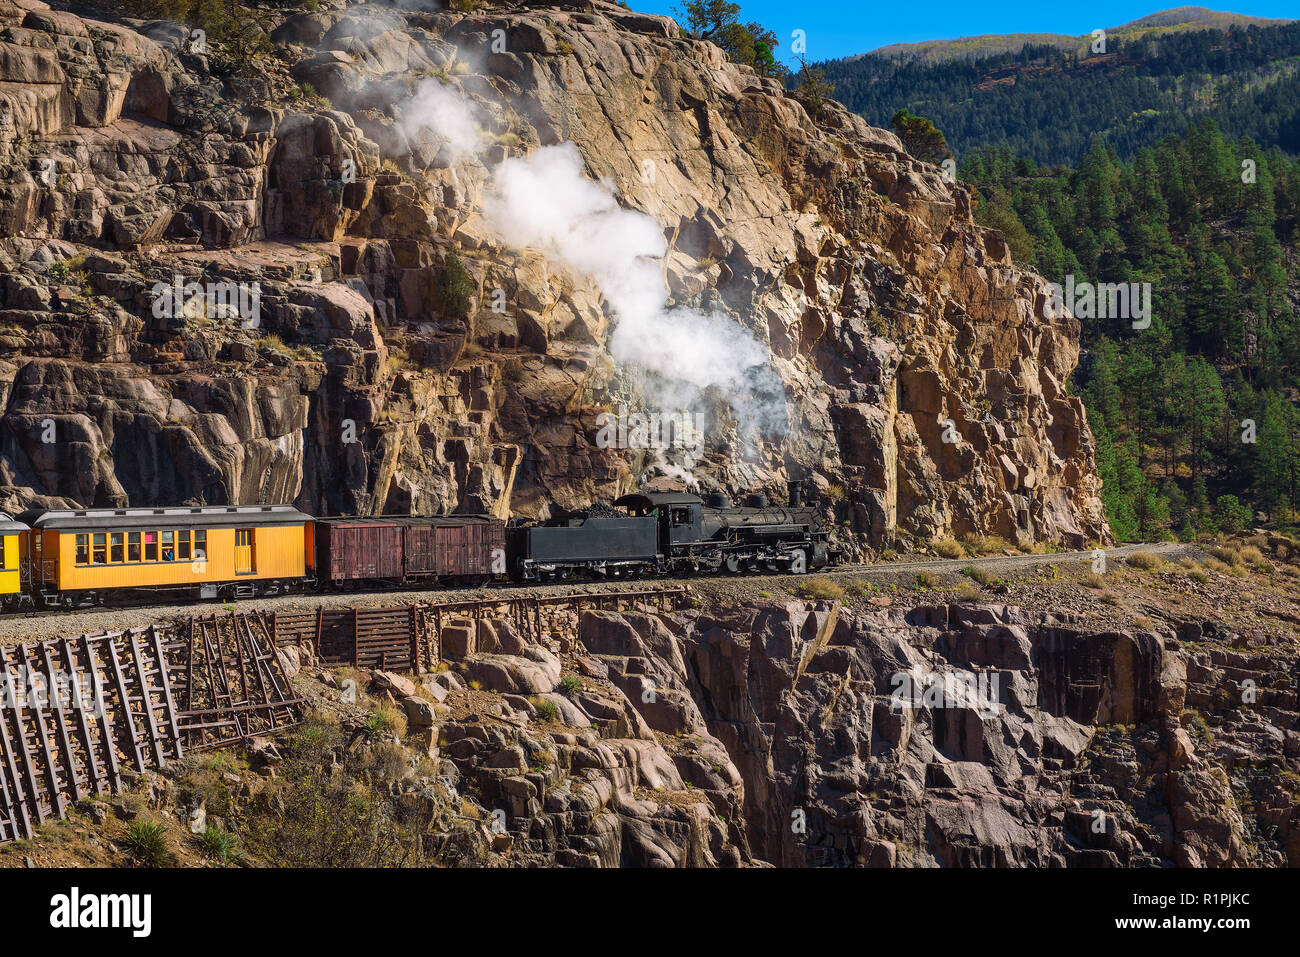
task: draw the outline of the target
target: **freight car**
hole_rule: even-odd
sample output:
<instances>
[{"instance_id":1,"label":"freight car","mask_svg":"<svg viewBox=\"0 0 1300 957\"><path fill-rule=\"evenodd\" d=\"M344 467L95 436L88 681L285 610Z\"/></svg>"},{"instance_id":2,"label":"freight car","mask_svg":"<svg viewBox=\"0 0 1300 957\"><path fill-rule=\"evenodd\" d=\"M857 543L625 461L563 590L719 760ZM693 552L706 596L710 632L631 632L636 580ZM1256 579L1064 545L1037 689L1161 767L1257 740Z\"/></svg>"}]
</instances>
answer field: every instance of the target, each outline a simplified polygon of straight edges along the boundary
<instances>
[{"instance_id":1,"label":"freight car","mask_svg":"<svg viewBox=\"0 0 1300 957\"><path fill-rule=\"evenodd\" d=\"M482 585L506 573L505 522L489 515L455 515L451 516L383 516L364 518L323 518L315 520L315 565L321 585L335 589L424 584Z\"/></svg>"}]
</instances>

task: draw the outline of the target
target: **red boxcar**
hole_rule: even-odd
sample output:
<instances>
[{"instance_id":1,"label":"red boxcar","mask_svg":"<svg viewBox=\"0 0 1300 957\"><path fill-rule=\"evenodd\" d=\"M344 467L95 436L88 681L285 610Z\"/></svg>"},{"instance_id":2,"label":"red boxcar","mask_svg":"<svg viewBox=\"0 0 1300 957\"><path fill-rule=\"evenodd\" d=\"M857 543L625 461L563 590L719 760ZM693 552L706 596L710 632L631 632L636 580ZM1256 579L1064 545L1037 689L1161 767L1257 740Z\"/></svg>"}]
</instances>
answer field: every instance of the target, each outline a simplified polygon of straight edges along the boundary
<instances>
[{"instance_id":1,"label":"red boxcar","mask_svg":"<svg viewBox=\"0 0 1300 957\"><path fill-rule=\"evenodd\" d=\"M369 518L325 518L316 520L317 573L323 581L384 581L396 583L454 579L479 579L504 575L505 522L492 516L468 515L460 516L381 516Z\"/></svg>"}]
</instances>

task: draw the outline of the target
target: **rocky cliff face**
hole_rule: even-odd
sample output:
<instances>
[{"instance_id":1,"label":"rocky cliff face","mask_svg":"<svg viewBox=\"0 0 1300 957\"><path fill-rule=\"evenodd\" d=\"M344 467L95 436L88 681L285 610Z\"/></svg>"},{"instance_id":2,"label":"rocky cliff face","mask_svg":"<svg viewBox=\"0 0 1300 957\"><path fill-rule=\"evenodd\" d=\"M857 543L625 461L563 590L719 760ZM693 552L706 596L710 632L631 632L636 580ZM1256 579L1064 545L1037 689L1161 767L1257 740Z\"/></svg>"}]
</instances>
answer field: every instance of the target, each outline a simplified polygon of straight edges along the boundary
<instances>
[{"instance_id":1,"label":"rocky cliff face","mask_svg":"<svg viewBox=\"0 0 1300 957\"><path fill-rule=\"evenodd\" d=\"M1078 326L1072 318L1045 318L1043 280L1014 267L1001 237L972 223L970 195L906 153L897 139L827 102L812 116L797 95L726 61L715 46L683 38L673 22L594 0L543 0L465 15L323 1L317 12L268 12L266 50L238 53L214 37L202 52L181 24L103 19L29 0L0 0L0 477L7 506L60 500L85 505L295 501L310 512L488 511L532 515L612 497L665 470L655 454L599 447L597 414L639 400L637 377L612 359L610 291L533 250L508 248L482 218L485 191L499 162L572 141L590 178L606 180L622 206L651 216L669 246L660 271L672 303L721 314L764 346L782 390L783 427L747 444L720 414L693 474L733 492L781 490L788 479L809 479L852 553L889 542L979 532L1072 544L1108 539L1084 408L1064 387L1077 360ZM426 83L452 92L472 107L482 132L467 152L414 134L400 113Z\"/></svg>"},{"instance_id":2,"label":"rocky cliff face","mask_svg":"<svg viewBox=\"0 0 1300 957\"><path fill-rule=\"evenodd\" d=\"M499 815L498 832L476 825L456 839L480 849L469 857L513 865L620 866L956 867L1295 866L1300 828L1294 808L1295 696L1283 677L1293 652L1246 650L1226 632L1183 643L1166 628L1108 632L1013 606L961 602L868 610L822 603L767 601L734 605L721 614L593 611L539 644L500 621L452 623L444 628L442 647L453 669L425 680L440 685L429 738L443 766L440 800L455 806L472 795L477 821ZM1260 692L1245 703L1232 686L1248 675Z\"/></svg>"}]
</instances>

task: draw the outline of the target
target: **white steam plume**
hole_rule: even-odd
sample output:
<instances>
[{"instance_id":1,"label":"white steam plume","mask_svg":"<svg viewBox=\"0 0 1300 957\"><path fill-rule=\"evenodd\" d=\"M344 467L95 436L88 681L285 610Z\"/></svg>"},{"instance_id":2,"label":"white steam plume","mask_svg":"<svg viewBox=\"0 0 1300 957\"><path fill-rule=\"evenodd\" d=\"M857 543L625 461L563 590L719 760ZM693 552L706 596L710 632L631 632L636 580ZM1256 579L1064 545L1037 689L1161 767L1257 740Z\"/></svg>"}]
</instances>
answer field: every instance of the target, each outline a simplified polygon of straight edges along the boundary
<instances>
[{"instance_id":1,"label":"white steam plume","mask_svg":"<svg viewBox=\"0 0 1300 957\"><path fill-rule=\"evenodd\" d=\"M481 132L473 109L468 101L455 89L444 85L434 78L425 78L419 84L415 92L398 106L396 113L397 124L410 142L417 145L431 143L440 151L444 151L449 162L456 163L468 158L476 153L481 142Z\"/></svg>"},{"instance_id":2,"label":"white steam plume","mask_svg":"<svg viewBox=\"0 0 1300 957\"><path fill-rule=\"evenodd\" d=\"M785 425L784 388L768 364L768 349L729 317L682 308L670 309L658 261L668 250L659 226L647 215L620 207L609 184L585 178L583 161L574 143L543 147L524 158L509 158L499 165L484 204L484 220L509 246L537 248L573 271L594 278L618 317L610 343L611 354L618 362L636 365L649 374L648 388L677 409L699 401L700 394L710 387L720 389L734 410L747 445L761 432L782 431Z\"/></svg>"},{"instance_id":3,"label":"white steam plume","mask_svg":"<svg viewBox=\"0 0 1300 957\"><path fill-rule=\"evenodd\" d=\"M570 142L538 149L526 157L505 159L496 169L482 209L486 224L509 246L536 248L573 272L593 278L617 316L609 346L612 358L641 372L643 391L665 411L697 410L711 398L724 398L737 420L739 436L748 448L762 434L784 434L787 425L784 385L769 364L768 349L728 315L685 308L669 309L659 261L668 252L660 227L646 214L620 207L610 184L587 179L578 147ZM414 144L433 144L452 164L475 155L483 140L473 107L457 89L427 77L396 110L399 127Z\"/></svg>"}]
</instances>

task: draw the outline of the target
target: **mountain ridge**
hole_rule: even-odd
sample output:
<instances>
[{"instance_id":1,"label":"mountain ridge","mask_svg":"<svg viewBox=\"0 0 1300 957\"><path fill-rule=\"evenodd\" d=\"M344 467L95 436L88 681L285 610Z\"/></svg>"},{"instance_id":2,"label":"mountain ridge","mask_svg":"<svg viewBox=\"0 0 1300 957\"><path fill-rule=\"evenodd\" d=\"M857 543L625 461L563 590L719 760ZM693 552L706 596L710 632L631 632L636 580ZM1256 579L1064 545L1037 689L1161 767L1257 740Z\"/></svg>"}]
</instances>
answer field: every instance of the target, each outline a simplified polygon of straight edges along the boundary
<instances>
[{"instance_id":1,"label":"mountain ridge","mask_svg":"<svg viewBox=\"0 0 1300 957\"><path fill-rule=\"evenodd\" d=\"M842 59L849 61L873 56L892 59L940 62L956 59L978 59L1003 53L1017 53L1027 45L1054 46L1064 51L1087 52L1093 40L1092 32L1079 35L1048 33L1018 33L1008 34L985 34L947 39L888 44ZM1211 10L1203 7L1183 6L1153 13L1118 26L1103 28L1108 37L1132 38L1145 33L1173 32L1191 30L1223 30L1233 26L1273 26L1296 22L1287 18L1267 18Z\"/></svg>"}]
</instances>

